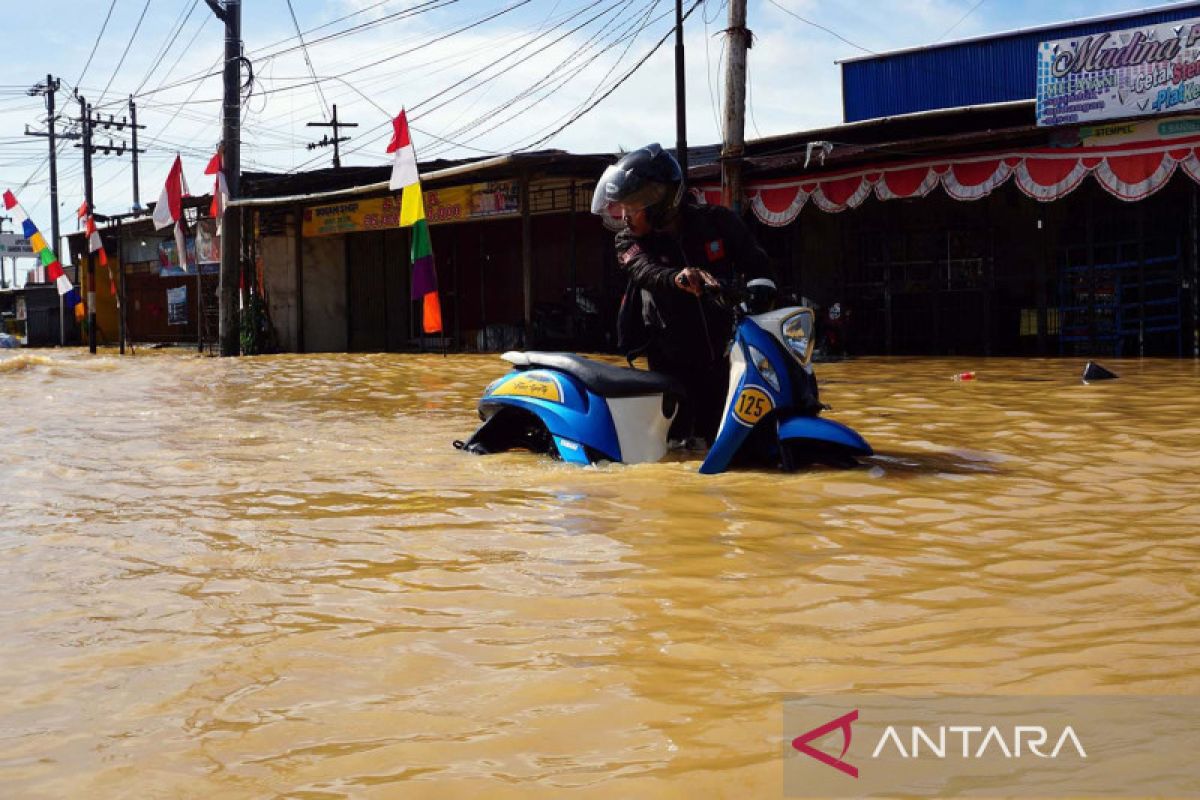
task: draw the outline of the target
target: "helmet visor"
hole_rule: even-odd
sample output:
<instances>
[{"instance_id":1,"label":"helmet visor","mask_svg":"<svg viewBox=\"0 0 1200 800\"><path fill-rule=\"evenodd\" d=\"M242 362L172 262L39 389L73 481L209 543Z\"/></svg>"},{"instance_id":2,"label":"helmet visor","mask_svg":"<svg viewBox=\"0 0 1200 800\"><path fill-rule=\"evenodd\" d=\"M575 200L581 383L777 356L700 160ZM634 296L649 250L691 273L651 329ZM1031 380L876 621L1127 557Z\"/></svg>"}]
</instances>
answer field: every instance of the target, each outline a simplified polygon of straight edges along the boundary
<instances>
[{"instance_id":1,"label":"helmet visor","mask_svg":"<svg viewBox=\"0 0 1200 800\"><path fill-rule=\"evenodd\" d=\"M606 221L620 225L625 218L660 202L666 194L666 187L653 183L646 183L637 176L615 164L608 167L599 179L594 192L591 205L591 213L604 217Z\"/></svg>"}]
</instances>

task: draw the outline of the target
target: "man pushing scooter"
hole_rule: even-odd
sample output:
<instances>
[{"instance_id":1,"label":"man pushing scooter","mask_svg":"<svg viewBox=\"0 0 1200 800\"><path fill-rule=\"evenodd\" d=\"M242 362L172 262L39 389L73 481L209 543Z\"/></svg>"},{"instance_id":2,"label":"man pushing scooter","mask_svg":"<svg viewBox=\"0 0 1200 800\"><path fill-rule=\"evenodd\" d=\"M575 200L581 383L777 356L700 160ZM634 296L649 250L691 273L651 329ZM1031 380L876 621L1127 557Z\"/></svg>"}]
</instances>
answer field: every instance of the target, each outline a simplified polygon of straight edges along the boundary
<instances>
[{"instance_id":1,"label":"man pushing scooter","mask_svg":"<svg viewBox=\"0 0 1200 800\"><path fill-rule=\"evenodd\" d=\"M650 370L669 375L684 385L689 400L671 424L671 439L702 447L713 440L721 419L729 372L726 354L732 320L728 311L703 291L705 286L739 286L749 279L771 276L767 256L735 213L725 207L701 205L685 188L679 163L656 143L626 154L600 177L590 210L624 225L614 239L618 261L629 277L618 321L618 347L629 359L645 353Z\"/></svg>"}]
</instances>

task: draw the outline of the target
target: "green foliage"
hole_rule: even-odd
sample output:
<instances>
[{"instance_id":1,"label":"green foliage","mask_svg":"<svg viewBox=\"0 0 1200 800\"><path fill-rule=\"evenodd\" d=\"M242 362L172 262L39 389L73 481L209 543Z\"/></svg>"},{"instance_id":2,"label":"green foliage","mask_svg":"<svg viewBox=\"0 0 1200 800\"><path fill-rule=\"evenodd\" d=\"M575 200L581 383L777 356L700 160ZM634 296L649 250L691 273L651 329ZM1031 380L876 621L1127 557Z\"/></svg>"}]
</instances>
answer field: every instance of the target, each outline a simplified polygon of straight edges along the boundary
<instances>
[{"instance_id":1,"label":"green foliage","mask_svg":"<svg viewBox=\"0 0 1200 800\"><path fill-rule=\"evenodd\" d=\"M240 312L240 346L243 355L259 355L277 351L277 344L265 304L259 294L255 293L249 295L246 306Z\"/></svg>"}]
</instances>

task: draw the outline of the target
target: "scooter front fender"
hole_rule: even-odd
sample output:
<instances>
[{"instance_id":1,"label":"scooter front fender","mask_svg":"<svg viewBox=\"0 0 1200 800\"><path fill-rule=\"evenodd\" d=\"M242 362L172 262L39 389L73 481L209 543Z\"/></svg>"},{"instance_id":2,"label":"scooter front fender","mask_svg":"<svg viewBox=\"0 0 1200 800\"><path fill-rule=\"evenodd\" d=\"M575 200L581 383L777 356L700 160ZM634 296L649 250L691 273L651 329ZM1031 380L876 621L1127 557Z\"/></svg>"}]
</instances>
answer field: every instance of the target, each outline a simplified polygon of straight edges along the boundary
<instances>
[{"instance_id":1,"label":"scooter front fender","mask_svg":"<svg viewBox=\"0 0 1200 800\"><path fill-rule=\"evenodd\" d=\"M712 445L699 469L700 474L718 474L728 469L730 463L751 432L752 428L743 424L731 423L727 419Z\"/></svg>"},{"instance_id":2,"label":"scooter front fender","mask_svg":"<svg viewBox=\"0 0 1200 800\"><path fill-rule=\"evenodd\" d=\"M780 441L797 440L815 441L844 448L850 455L867 456L873 455L873 450L862 436L846 425L820 417L796 416L780 421L778 432Z\"/></svg>"}]
</instances>

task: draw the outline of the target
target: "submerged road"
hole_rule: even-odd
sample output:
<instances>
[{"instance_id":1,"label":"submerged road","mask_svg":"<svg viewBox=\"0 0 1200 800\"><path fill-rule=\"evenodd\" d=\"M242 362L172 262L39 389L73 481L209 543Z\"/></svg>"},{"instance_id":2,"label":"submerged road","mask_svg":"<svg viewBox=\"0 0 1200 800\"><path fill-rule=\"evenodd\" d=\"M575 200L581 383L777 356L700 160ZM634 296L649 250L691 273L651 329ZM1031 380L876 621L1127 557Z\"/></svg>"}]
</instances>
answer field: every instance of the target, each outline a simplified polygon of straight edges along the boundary
<instances>
[{"instance_id":1,"label":"submerged road","mask_svg":"<svg viewBox=\"0 0 1200 800\"><path fill-rule=\"evenodd\" d=\"M477 394L505 368L496 356L313 355L216 360L182 352L90 357L77 351L17 352L0 355L0 794L7 797L770 797L782 794L782 695L823 693L1194 694L1200 692L1200 366L1190 361L1104 361L1121 379L1081 385L1082 360L870 359L817 366L830 416L861 431L879 453L857 470L698 475L696 454L653 465L578 469L520 453L473 458L450 447L474 429ZM973 383L949 380L963 369L977 371Z\"/></svg>"}]
</instances>

